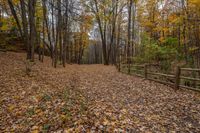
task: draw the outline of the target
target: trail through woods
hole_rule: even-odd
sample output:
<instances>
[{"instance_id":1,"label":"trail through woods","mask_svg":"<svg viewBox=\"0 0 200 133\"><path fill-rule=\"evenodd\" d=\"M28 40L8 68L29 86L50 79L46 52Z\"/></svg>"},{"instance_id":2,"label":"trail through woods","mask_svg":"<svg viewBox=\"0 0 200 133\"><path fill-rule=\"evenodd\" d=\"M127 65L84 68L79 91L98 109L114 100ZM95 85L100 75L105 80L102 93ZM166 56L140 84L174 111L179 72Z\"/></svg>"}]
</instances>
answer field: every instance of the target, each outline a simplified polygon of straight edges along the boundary
<instances>
[{"instance_id":1,"label":"trail through woods","mask_svg":"<svg viewBox=\"0 0 200 133\"><path fill-rule=\"evenodd\" d=\"M114 66L92 65L67 65L65 69L61 67L54 69L51 65L51 60L46 58L44 64L38 62L33 67L29 77L25 72L25 54L7 52L9 53L0 53L0 132L37 132L41 131L46 132L92 132L103 131L111 132L115 131L118 132L122 131L133 132L174 132L178 131L183 132L200 132L200 93L187 90L181 90L174 92L172 88L153 82L145 80L141 78L130 76L117 72Z\"/></svg>"}]
</instances>

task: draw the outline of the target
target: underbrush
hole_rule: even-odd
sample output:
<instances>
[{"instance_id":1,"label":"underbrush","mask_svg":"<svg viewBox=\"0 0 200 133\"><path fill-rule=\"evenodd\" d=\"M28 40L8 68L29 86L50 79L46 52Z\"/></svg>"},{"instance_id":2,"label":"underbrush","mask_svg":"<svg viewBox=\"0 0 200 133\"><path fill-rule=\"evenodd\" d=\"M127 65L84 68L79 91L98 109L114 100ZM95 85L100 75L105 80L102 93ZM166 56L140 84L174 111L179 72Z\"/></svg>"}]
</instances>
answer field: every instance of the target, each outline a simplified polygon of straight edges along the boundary
<instances>
[{"instance_id":1,"label":"underbrush","mask_svg":"<svg viewBox=\"0 0 200 133\"><path fill-rule=\"evenodd\" d=\"M4 49L8 51L12 51L16 52L25 50L25 47L23 43L21 38L15 35L14 35L7 33L0 33L0 49Z\"/></svg>"}]
</instances>

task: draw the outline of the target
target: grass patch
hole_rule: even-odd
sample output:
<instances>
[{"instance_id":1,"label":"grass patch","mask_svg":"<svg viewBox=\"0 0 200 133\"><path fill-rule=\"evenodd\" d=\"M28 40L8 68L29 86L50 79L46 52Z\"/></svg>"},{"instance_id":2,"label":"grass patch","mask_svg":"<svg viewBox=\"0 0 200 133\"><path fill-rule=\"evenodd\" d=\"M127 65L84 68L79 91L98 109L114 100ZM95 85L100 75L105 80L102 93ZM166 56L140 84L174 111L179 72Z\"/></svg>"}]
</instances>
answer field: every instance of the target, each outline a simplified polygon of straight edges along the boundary
<instances>
[{"instance_id":1,"label":"grass patch","mask_svg":"<svg viewBox=\"0 0 200 133\"><path fill-rule=\"evenodd\" d=\"M46 102L51 100L52 98L49 94L45 93L44 95L43 93L42 100L42 101Z\"/></svg>"},{"instance_id":2,"label":"grass patch","mask_svg":"<svg viewBox=\"0 0 200 133\"><path fill-rule=\"evenodd\" d=\"M50 130L51 126L51 124L44 124L42 128L42 132L45 133L46 133Z\"/></svg>"}]
</instances>

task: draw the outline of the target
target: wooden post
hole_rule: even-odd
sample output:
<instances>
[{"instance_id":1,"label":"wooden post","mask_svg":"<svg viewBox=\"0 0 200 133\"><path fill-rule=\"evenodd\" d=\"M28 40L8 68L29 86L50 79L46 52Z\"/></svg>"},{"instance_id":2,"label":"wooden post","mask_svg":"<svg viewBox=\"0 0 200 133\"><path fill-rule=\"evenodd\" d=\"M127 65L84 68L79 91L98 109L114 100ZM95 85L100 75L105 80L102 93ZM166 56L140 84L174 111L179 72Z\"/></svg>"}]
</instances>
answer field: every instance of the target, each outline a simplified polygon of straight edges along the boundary
<instances>
[{"instance_id":1,"label":"wooden post","mask_svg":"<svg viewBox=\"0 0 200 133\"><path fill-rule=\"evenodd\" d=\"M119 73L121 70L121 54L120 52L118 60L119 61L118 68Z\"/></svg>"},{"instance_id":2,"label":"wooden post","mask_svg":"<svg viewBox=\"0 0 200 133\"><path fill-rule=\"evenodd\" d=\"M193 71L192 74L194 79L196 79L196 71ZM195 89L196 87L196 81L195 80L193 81L194 87Z\"/></svg>"},{"instance_id":3,"label":"wooden post","mask_svg":"<svg viewBox=\"0 0 200 133\"><path fill-rule=\"evenodd\" d=\"M176 73L175 77L176 75L175 80L175 86L174 86L176 91L177 90L179 89L180 79L181 70L179 66L176 68Z\"/></svg>"},{"instance_id":4,"label":"wooden post","mask_svg":"<svg viewBox=\"0 0 200 133\"><path fill-rule=\"evenodd\" d=\"M199 79L200 77L200 71L198 71L197 76ZM199 90L200 88L200 83L198 81L197 86Z\"/></svg>"},{"instance_id":5,"label":"wooden post","mask_svg":"<svg viewBox=\"0 0 200 133\"><path fill-rule=\"evenodd\" d=\"M144 70L144 78L147 79L148 78L147 71L147 65L145 63Z\"/></svg>"}]
</instances>

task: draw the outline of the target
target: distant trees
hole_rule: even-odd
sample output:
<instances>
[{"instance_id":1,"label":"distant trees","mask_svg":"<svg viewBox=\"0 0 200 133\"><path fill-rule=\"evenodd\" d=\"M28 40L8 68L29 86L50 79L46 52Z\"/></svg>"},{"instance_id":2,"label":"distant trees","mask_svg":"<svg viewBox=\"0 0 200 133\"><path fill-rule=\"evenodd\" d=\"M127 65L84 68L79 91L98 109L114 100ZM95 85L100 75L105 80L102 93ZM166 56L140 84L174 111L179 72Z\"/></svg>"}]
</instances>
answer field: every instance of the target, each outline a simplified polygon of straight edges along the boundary
<instances>
[{"instance_id":1,"label":"distant trees","mask_svg":"<svg viewBox=\"0 0 200 133\"><path fill-rule=\"evenodd\" d=\"M117 33L116 28L117 30L117 25L115 24L121 24L116 22L119 20L117 19L118 17L122 12L124 8L126 3L124 1L120 1L116 0L116 1L107 0L103 1L102 1L93 0L89 1L89 6L87 4L87 8L89 7L90 11L92 12L95 18L98 25L100 37L101 37L102 47L103 54L104 64L107 65L110 63L116 64L117 52Z\"/></svg>"},{"instance_id":2,"label":"distant trees","mask_svg":"<svg viewBox=\"0 0 200 133\"><path fill-rule=\"evenodd\" d=\"M200 6L198 0L179 0L175 1L171 0L161 1L151 0L147 0L146 3L138 3L138 20L143 30L142 34L149 38L149 44L156 44L163 49L163 53L165 50L166 52L165 58L167 58L172 54L175 49L177 57L172 57L171 60L185 60L185 64L192 64L197 67L199 67L199 50L200 45L197 41L200 37L199 32L200 34L200 30L197 26L199 22L200 15L198 11ZM145 38L141 38L144 42ZM170 53L169 50L173 50ZM170 60L166 59L164 60Z\"/></svg>"},{"instance_id":3,"label":"distant trees","mask_svg":"<svg viewBox=\"0 0 200 133\"><path fill-rule=\"evenodd\" d=\"M199 25L200 15L199 11L200 5L199 0L144 0L105 0L101 1L97 0L39 0L35 1L29 0L10 0L4 1L0 0L1 18L4 16L1 14L7 14L9 19L14 18L19 34L23 39L26 45L27 51L27 59L34 61L34 52L39 53L39 59L42 60L42 55L47 54L51 56L52 60L52 64L55 68L59 62L65 67L65 63L76 63L80 64L92 59L94 60L89 62L102 62L92 57L87 57L94 55L103 57L97 59L102 59L105 65L118 63L120 58L123 63L132 64L130 63L161 62L168 59L171 62L175 60L185 61L185 64L192 64L198 67L200 66L200 43L200 32ZM98 43L100 39L101 44ZM96 54L100 52L102 54ZM85 59L86 57L91 59Z\"/></svg>"},{"instance_id":4,"label":"distant trees","mask_svg":"<svg viewBox=\"0 0 200 133\"><path fill-rule=\"evenodd\" d=\"M57 1L53 0L49 1L45 0L39 0L35 1L29 0L27 1L23 0L15 1L11 0L7 0L7 4L9 5L10 11L16 22L18 30L26 45L27 51L27 58L34 62L34 52L36 51L39 55L39 59L42 60L44 59L40 56L44 54L47 49L52 59L52 65L57 68L57 63L59 62L65 67L66 62L70 62L74 55L72 54L78 52L78 57L76 53L77 61L73 63L81 63L82 56L83 56L86 43L88 43L89 36L86 37L85 34L90 31L91 19L88 15L79 14L79 9L73 8L76 6L80 6L80 3L69 0L59 0ZM79 50L74 52L70 52L71 45L77 45ZM79 35L78 42L80 43L75 42L77 37ZM75 22L75 26L71 24ZM83 18L87 16L89 18Z\"/></svg>"}]
</instances>

